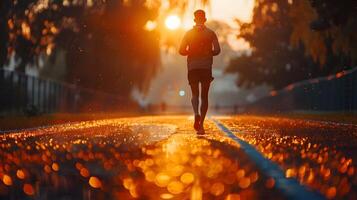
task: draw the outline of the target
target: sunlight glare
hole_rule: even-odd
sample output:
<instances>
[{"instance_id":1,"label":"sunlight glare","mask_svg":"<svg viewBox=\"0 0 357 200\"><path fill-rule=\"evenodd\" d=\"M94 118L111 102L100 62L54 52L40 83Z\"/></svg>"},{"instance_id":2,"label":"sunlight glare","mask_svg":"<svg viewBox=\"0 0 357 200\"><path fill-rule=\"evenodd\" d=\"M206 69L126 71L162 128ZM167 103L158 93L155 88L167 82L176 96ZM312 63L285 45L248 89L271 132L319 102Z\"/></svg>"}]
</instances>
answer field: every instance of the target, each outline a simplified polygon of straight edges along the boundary
<instances>
[{"instance_id":1,"label":"sunlight glare","mask_svg":"<svg viewBox=\"0 0 357 200\"><path fill-rule=\"evenodd\" d=\"M170 15L172 16L168 16L165 21L165 24L167 28L171 30L175 30L179 28L181 24L181 20L178 16L174 15Z\"/></svg>"}]
</instances>

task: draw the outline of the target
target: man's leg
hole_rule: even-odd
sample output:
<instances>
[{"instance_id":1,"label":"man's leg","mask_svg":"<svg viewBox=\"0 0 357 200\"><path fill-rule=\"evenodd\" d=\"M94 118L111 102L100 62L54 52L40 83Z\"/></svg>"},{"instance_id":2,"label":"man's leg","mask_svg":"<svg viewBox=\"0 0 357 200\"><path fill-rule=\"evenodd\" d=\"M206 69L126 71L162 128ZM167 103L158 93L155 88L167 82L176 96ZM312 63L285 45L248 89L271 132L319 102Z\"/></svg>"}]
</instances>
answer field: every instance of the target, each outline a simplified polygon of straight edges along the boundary
<instances>
[{"instance_id":1,"label":"man's leg","mask_svg":"<svg viewBox=\"0 0 357 200\"><path fill-rule=\"evenodd\" d=\"M195 116L198 115L199 115L198 109L199 103L199 84L197 83L191 83L190 85L192 94L191 101L193 109Z\"/></svg>"},{"instance_id":2,"label":"man's leg","mask_svg":"<svg viewBox=\"0 0 357 200\"><path fill-rule=\"evenodd\" d=\"M191 101L195 116L194 117L194 128L197 132L199 130L200 126L200 122L201 118L198 110L199 106L199 83L196 83L192 84L191 82L190 87L191 85L192 96Z\"/></svg>"},{"instance_id":3,"label":"man's leg","mask_svg":"<svg viewBox=\"0 0 357 200\"><path fill-rule=\"evenodd\" d=\"M203 126L205 118L208 108L208 95L210 86L210 82L203 82L205 83L201 83L201 109L200 107L201 115L201 120L200 124L202 129L203 129Z\"/></svg>"}]
</instances>

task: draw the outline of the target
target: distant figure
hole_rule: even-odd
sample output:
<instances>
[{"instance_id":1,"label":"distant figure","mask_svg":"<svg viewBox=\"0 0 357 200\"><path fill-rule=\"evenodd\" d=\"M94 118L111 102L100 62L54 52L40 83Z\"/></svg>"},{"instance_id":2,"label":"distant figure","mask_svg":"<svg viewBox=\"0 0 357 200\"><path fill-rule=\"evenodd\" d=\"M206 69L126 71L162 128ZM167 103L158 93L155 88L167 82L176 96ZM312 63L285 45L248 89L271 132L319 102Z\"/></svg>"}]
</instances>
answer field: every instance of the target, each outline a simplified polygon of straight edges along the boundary
<instances>
[{"instance_id":1,"label":"distant figure","mask_svg":"<svg viewBox=\"0 0 357 200\"><path fill-rule=\"evenodd\" d=\"M220 109L220 105L217 103L215 106L216 113L217 111L218 113Z\"/></svg>"},{"instance_id":2,"label":"distant figure","mask_svg":"<svg viewBox=\"0 0 357 200\"><path fill-rule=\"evenodd\" d=\"M160 106L161 112L165 112L166 111L166 107L167 107L165 102L161 102Z\"/></svg>"},{"instance_id":3,"label":"distant figure","mask_svg":"<svg viewBox=\"0 0 357 200\"><path fill-rule=\"evenodd\" d=\"M187 56L188 76L189 85L190 85L192 93L192 97L191 101L193 109L195 116L194 128L198 134L204 134L204 122L205 118L208 108L208 96L210 84L213 80L212 73L213 56L215 56L219 54L221 50L216 34L211 30L205 26L205 22L207 21L205 13L203 10L198 10L194 12L194 20L196 24L193 28L186 33L184 37L180 46L179 53L184 56ZM200 113L199 111L199 83L201 83L201 102Z\"/></svg>"},{"instance_id":4,"label":"distant figure","mask_svg":"<svg viewBox=\"0 0 357 200\"><path fill-rule=\"evenodd\" d=\"M238 105L235 104L234 107L234 114L237 114L238 112Z\"/></svg>"}]
</instances>

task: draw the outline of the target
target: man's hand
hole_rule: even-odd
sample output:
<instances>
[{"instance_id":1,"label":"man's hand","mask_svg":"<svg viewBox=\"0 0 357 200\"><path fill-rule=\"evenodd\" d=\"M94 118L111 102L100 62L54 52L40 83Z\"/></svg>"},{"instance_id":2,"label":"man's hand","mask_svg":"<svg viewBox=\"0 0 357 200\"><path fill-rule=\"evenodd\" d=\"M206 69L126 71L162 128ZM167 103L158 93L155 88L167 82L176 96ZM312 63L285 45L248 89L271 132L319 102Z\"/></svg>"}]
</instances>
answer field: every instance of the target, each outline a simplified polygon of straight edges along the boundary
<instances>
[{"instance_id":1,"label":"man's hand","mask_svg":"<svg viewBox=\"0 0 357 200\"><path fill-rule=\"evenodd\" d=\"M188 48L187 35L188 34L186 34L183 39L180 46L179 51L179 53L183 56L187 56L189 53L188 49L186 48Z\"/></svg>"},{"instance_id":2,"label":"man's hand","mask_svg":"<svg viewBox=\"0 0 357 200\"><path fill-rule=\"evenodd\" d=\"M218 40L217 36L214 34L214 37L212 43L213 47L213 51L212 52L213 56L216 56L220 54L221 50Z\"/></svg>"}]
</instances>

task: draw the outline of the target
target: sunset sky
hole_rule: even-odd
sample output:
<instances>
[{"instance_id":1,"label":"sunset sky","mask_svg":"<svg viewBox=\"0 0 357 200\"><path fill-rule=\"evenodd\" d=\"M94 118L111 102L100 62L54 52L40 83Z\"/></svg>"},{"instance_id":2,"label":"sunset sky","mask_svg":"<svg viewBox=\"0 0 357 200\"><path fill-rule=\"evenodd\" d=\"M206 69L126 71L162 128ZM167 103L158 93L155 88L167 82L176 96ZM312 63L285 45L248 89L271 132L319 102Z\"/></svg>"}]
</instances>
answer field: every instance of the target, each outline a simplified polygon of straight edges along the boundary
<instances>
[{"instance_id":1,"label":"sunset sky","mask_svg":"<svg viewBox=\"0 0 357 200\"><path fill-rule=\"evenodd\" d=\"M231 25L233 22L233 18L237 18L245 22L250 21L252 15L252 11L254 4L254 0L212 0L211 8L212 12L212 18L222 20L230 23Z\"/></svg>"},{"instance_id":2,"label":"sunset sky","mask_svg":"<svg viewBox=\"0 0 357 200\"><path fill-rule=\"evenodd\" d=\"M203 8L203 9L207 11L209 20L210 19L219 20L224 21L234 26L235 25L234 20L235 19L239 19L243 21L248 22L251 20L252 14L252 10L254 6L254 0L211 0L211 3L210 8ZM189 25L193 25L192 16L192 12L196 9L201 8L202 7L190 5L190 9L186 12L188 13L184 20L184 23L185 27Z\"/></svg>"},{"instance_id":3,"label":"sunset sky","mask_svg":"<svg viewBox=\"0 0 357 200\"><path fill-rule=\"evenodd\" d=\"M254 0L212 0L211 11L212 18L216 20L220 20L224 21L229 24L235 28L237 24L235 23L234 19L238 19L245 22L249 22L251 20L252 16L252 11L254 7ZM241 40L237 40L234 33L229 37L229 41L233 48L233 49L238 50L246 49L248 48L248 44Z\"/></svg>"}]
</instances>

